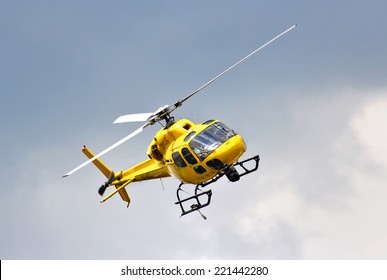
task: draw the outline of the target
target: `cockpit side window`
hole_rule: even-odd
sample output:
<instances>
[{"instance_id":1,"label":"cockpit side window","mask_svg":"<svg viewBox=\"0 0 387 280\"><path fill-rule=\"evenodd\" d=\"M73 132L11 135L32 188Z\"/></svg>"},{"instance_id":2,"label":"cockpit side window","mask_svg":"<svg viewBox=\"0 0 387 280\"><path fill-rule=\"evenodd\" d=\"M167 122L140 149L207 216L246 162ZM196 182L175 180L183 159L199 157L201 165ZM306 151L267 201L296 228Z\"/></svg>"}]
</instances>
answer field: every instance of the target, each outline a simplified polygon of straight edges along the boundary
<instances>
[{"instance_id":1,"label":"cockpit side window","mask_svg":"<svg viewBox=\"0 0 387 280\"><path fill-rule=\"evenodd\" d=\"M197 161L193 155L189 150L188 148L183 148L182 151L181 150L183 156L189 164L193 165L197 164Z\"/></svg>"},{"instance_id":2,"label":"cockpit side window","mask_svg":"<svg viewBox=\"0 0 387 280\"><path fill-rule=\"evenodd\" d=\"M186 162L184 161L182 157L181 157L179 152L176 152L172 154L172 157L175 163L179 168L183 168L187 166Z\"/></svg>"}]
</instances>

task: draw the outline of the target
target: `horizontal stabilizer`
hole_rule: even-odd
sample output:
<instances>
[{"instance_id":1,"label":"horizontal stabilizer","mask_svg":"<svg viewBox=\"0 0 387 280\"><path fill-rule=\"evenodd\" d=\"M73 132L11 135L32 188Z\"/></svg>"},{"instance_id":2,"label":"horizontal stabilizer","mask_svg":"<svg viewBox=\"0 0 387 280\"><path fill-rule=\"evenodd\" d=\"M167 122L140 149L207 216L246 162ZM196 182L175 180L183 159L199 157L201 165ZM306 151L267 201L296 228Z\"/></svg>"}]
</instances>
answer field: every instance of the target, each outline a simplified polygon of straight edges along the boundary
<instances>
[{"instance_id":1,"label":"horizontal stabilizer","mask_svg":"<svg viewBox=\"0 0 387 280\"><path fill-rule=\"evenodd\" d=\"M128 203L127 206L128 207L129 207L130 201L130 199L126 191L125 192L125 188L131 181L132 183L132 180L128 180L128 181L121 185L116 185L116 190L115 190L111 193L105 197L100 201L101 203L104 202L109 199L118 192L121 194L122 199ZM126 195L124 198L122 195L122 194L124 191Z\"/></svg>"}]
</instances>

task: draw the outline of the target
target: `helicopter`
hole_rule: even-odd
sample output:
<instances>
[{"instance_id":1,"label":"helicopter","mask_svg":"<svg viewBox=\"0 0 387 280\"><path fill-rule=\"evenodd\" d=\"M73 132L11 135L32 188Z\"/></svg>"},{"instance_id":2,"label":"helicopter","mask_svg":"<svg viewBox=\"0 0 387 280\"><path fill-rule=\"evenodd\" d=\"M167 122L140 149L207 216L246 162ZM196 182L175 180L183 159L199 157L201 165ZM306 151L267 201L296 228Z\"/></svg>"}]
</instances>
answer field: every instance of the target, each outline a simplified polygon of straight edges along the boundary
<instances>
[{"instance_id":1,"label":"helicopter","mask_svg":"<svg viewBox=\"0 0 387 280\"><path fill-rule=\"evenodd\" d=\"M131 183L154 179L160 179L168 177L172 177L180 181L176 192L177 200L175 204L180 206L182 217L197 210L205 220L206 218L199 210L208 206L211 202L212 191L202 189L214 183L224 176L231 182L237 182L242 177L258 170L260 159L259 155L243 160L239 160L246 150L246 145L241 135L237 133L219 120L210 120L200 123L195 123L187 119L175 120L171 113L181 106L188 100L241 63L297 26L293 25L258 48L231 66L185 97L170 105L166 105L159 108L154 112L124 115L117 118L113 123L144 122L142 126L122 139L96 155L88 147L83 146L82 151L89 160L62 176L67 177L92 162L108 180L97 191L103 197L100 202L105 202L113 196L118 193L129 208L131 200L126 190L127 186ZM102 161L100 157L142 132L145 128L158 123L163 127L155 135L150 144L147 151L148 159L124 171L115 172ZM186 184L195 185L194 194L183 198L188 193L181 188ZM106 189L112 185L116 189L103 198Z\"/></svg>"}]
</instances>

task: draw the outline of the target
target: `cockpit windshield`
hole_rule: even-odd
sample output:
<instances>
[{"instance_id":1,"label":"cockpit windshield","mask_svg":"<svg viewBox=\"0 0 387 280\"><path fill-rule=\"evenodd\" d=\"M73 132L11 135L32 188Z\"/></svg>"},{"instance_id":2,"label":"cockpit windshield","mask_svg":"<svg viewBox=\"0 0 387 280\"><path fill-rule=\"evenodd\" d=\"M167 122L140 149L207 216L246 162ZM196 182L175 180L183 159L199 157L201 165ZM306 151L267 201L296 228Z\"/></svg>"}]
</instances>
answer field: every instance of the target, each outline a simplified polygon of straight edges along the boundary
<instances>
[{"instance_id":1,"label":"cockpit windshield","mask_svg":"<svg viewBox=\"0 0 387 280\"><path fill-rule=\"evenodd\" d=\"M218 147L232 137L236 135L234 131L230 129L221 122L216 122L204 130L192 139L189 144L191 148L200 160L203 161L209 155Z\"/></svg>"}]
</instances>

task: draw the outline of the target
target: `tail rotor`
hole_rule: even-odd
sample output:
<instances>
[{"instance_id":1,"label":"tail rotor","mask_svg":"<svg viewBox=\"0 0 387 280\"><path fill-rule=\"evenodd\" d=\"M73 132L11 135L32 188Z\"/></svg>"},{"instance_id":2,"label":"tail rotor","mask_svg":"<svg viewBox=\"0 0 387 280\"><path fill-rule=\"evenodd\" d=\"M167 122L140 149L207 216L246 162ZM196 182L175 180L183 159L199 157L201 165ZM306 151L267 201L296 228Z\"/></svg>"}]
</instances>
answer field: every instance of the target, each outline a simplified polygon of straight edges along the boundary
<instances>
[{"instance_id":1,"label":"tail rotor","mask_svg":"<svg viewBox=\"0 0 387 280\"><path fill-rule=\"evenodd\" d=\"M100 196L103 196L107 188L111 185L115 178L115 175L113 171L108 179L108 181L103 184L98 190L98 192Z\"/></svg>"}]
</instances>

